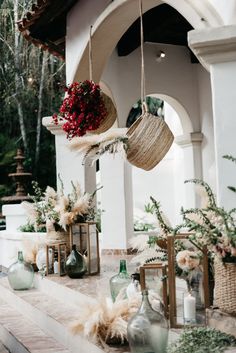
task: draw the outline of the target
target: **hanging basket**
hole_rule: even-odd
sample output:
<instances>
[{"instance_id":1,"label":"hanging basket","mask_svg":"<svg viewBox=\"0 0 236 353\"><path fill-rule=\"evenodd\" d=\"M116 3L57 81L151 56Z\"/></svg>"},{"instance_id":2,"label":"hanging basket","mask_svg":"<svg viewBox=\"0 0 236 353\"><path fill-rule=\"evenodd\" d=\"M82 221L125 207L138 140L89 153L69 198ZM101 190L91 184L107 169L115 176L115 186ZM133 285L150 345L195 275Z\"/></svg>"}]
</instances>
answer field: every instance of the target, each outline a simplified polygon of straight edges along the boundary
<instances>
[{"instance_id":1,"label":"hanging basket","mask_svg":"<svg viewBox=\"0 0 236 353\"><path fill-rule=\"evenodd\" d=\"M166 154L173 143L174 137L171 131L166 123L163 118L158 117L151 114L145 111L131 126L127 132L128 140L127 158L130 163L139 168L141 168L147 171L153 169L163 158Z\"/></svg>"},{"instance_id":2,"label":"hanging basket","mask_svg":"<svg viewBox=\"0 0 236 353\"><path fill-rule=\"evenodd\" d=\"M215 272L215 290L214 305L224 312L231 314L236 315L236 263L223 263L219 258L215 258L214 266Z\"/></svg>"},{"instance_id":3,"label":"hanging basket","mask_svg":"<svg viewBox=\"0 0 236 353\"><path fill-rule=\"evenodd\" d=\"M112 127L117 117L117 112L114 104L111 98L104 93L102 91L101 94L103 100L105 104L105 109L106 107L107 114L101 122L99 127L95 130L91 131L88 132L94 134L99 134L105 132Z\"/></svg>"}]
</instances>

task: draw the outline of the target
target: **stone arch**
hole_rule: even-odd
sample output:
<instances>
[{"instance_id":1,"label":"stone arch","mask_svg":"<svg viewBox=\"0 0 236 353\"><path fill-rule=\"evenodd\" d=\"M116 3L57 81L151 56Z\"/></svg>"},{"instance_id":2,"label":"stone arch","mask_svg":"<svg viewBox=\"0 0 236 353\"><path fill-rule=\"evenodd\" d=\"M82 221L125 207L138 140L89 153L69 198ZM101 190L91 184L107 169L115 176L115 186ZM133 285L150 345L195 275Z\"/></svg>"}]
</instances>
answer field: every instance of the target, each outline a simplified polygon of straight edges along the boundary
<instances>
[{"instance_id":1,"label":"stone arch","mask_svg":"<svg viewBox=\"0 0 236 353\"><path fill-rule=\"evenodd\" d=\"M99 81L107 61L120 38L134 21L139 17L138 4L138 0L116 0L107 7L97 19L93 27L92 39L93 45L93 53L96 58L96 62L94 66L94 70L93 77L95 81ZM187 0L178 1L174 0L167 0L163 1L159 0L145 0L143 6L145 12L161 4L166 3L174 8L196 29L218 26L223 24L223 20L208 0L202 0L200 4L196 5L194 2L190 2ZM85 43L83 52L77 59L69 80L74 81L79 79L81 81L88 78L88 43ZM110 36L106 36L108 32Z\"/></svg>"}]
</instances>

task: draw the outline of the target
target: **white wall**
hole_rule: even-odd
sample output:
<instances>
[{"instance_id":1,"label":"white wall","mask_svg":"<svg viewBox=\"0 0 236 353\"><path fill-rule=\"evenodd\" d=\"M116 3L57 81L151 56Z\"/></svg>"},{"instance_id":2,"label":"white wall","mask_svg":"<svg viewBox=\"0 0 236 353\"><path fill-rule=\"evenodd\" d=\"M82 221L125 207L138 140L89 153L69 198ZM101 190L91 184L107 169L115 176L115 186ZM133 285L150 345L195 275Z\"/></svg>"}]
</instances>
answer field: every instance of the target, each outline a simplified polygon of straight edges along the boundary
<instances>
[{"instance_id":1,"label":"white wall","mask_svg":"<svg viewBox=\"0 0 236 353\"><path fill-rule=\"evenodd\" d=\"M208 1L218 12L221 16L223 20L225 25L231 24L235 24L236 22L236 1L234 0L229 0L225 1L221 0L208 0Z\"/></svg>"},{"instance_id":2,"label":"white wall","mask_svg":"<svg viewBox=\"0 0 236 353\"><path fill-rule=\"evenodd\" d=\"M170 45L145 43L144 47L145 57L146 87L147 94L166 94L176 99L184 107L191 119L194 131L199 131L200 127L199 110L198 99L198 89L196 71L193 64L191 64L189 51L186 47ZM140 47L129 55L125 57L118 57L116 51L114 51L105 69L102 79L112 92L118 109L118 121L119 127L125 127L127 116L132 106L140 97ZM156 60L156 55L161 49L166 53L166 57L159 64Z\"/></svg>"},{"instance_id":3,"label":"white wall","mask_svg":"<svg viewBox=\"0 0 236 353\"><path fill-rule=\"evenodd\" d=\"M202 145L202 162L203 178L216 192L216 173L214 143L214 130L213 123L212 100L210 74L199 64L196 68L198 73L199 95L200 114L201 124L201 130L204 134Z\"/></svg>"},{"instance_id":4,"label":"white wall","mask_svg":"<svg viewBox=\"0 0 236 353\"><path fill-rule=\"evenodd\" d=\"M133 166L133 198L134 208L138 208L144 211L144 205L150 202L150 196L152 196L161 203L162 210L173 226L181 221L180 212L180 208L185 205L184 167L183 150L177 145L173 143L172 147L162 161L152 170L147 172ZM182 130L180 120L178 116L171 106L165 103L165 119L175 136L182 135Z\"/></svg>"}]
</instances>

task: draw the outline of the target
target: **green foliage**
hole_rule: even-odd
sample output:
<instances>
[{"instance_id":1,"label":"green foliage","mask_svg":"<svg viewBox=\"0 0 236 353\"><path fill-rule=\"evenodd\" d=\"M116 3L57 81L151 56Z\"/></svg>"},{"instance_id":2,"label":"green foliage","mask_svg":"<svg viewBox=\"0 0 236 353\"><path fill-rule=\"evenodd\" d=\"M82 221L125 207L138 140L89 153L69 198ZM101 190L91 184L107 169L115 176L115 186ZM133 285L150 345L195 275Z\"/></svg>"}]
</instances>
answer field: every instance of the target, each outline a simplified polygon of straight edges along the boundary
<instances>
[{"instance_id":1,"label":"green foliage","mask_svg":"<svg viewBox=\"0 0 236 353\"><path fill-rule=\"evenodd\" d=\"M212 328L206 327L197 327L185 330L180 336L178 340L174 343L169 346L166 353L218 353L223 352L228 347L236 347L236 338L230 335L223 333Z\"/></svg>"},{"instance_id":2,"label":"green foliage","mask_svg":"<svg viewBox=\"0 0 236 353\"><path fill-rule=\"evenodd\" d=\"M41 134L40 151L39 160L37 164L35 159L36 153L36 140L37 116L39 109L39 89L41 77L43 54L42 49L38 48L24 39L22 35L15 31L14 2L9 0L4 0L0 2L0 26L1 30L0 37L0 104L1 108L0 131L0 183L1 187L0 196L5 196L9 194L13 194L15 189L12 181L8 177L8 173L14 171L15 167L13 158L16 153L16 149L22 147L23 143L19 120L19 102L21 103L23 120L25 126L28 149L24 151L25 157L25 171L33 173L33 179L38 180L40 184L44 187L49 184L55 186L56 179L55 172L55 155L54 138L49 131L42 127ZM51 115L58 109L64 92L61 88L65 81L64 64L59 59L48 54L45 66L45 78L43 82L42 107L40 118ZM19 0L18 13L18 19L22 18L23 14L28 11L31 7L33 0ZM18 43L16 47L15 34L17 33ZM16 77L20 77L19 78L16 85ZM19 58L18 64L15 60Z\"/></svg>"},{"instance_id":3,"label":"green foliage","mask_svg":"<svg viewBox=\"0 0 236 353\"><path fill-rule=\"evenodd\" d=\"M40 227L36 228L38 229L36 230L34 225L29 222L26 223L26 224L19 227L19 231L24 232L46 232L46 227L44 226Z\"/></svg>"},{"instance_id":4,"label":"green foliage","mask_svg":"<svg viewBox=\"0 0 236 353\"><path fill-rule=\"evenodd\" d=\"M153 115L163 117L163 113L164 101L160 99L148 96L145 99L146 103L148 107L148 111ZM126 126L129 127L140 117L142 113L142 109L141 100L138 100L138 102L134 104L128 116Z\"/></svg>"}]
</instances>

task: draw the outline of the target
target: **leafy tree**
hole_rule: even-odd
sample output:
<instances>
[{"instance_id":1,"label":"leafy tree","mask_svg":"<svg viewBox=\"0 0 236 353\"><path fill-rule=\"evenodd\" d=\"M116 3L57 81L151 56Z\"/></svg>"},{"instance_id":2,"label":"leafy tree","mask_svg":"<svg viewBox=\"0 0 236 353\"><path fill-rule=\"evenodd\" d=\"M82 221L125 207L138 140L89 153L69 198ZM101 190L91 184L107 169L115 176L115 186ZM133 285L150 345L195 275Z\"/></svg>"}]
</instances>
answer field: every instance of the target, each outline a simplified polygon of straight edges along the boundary
<instances>
[{"instance_id":1,"label":"leafy tree","mask_svg":"<svg viewBox=\"0 0 236 353\"><path fill-rule=\"evenodd\" d=\"M23 147L26 158L26 170L33 172L33 179L37 179L43 188L47 185L55 186L55 157L54 138L41 124L42 117L50 115L57 110L62 98L63 92L60 88L64 85L65 80L64 63L57 58L41 50L25 40L18 30L17 25L17 21L23 17L24 13L30 9L33 1L31 0L0 0L0 104L1 108L0 129L0 197L5 194L6 195L12 192L12 182L8 179L7 174L14 169L13 160L17 148Z\"/></svg>"}]
</instances>

